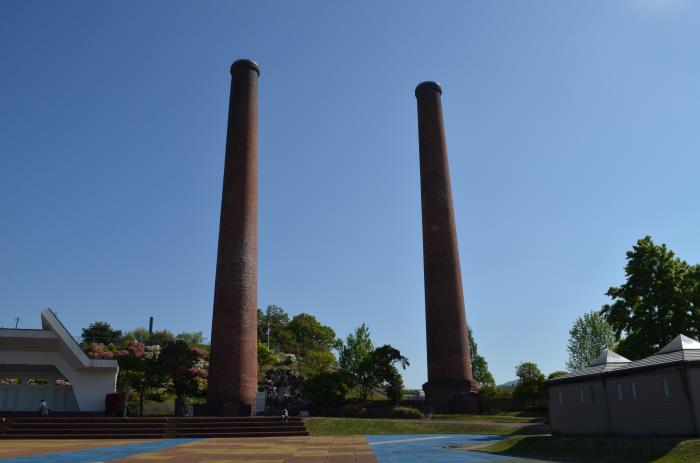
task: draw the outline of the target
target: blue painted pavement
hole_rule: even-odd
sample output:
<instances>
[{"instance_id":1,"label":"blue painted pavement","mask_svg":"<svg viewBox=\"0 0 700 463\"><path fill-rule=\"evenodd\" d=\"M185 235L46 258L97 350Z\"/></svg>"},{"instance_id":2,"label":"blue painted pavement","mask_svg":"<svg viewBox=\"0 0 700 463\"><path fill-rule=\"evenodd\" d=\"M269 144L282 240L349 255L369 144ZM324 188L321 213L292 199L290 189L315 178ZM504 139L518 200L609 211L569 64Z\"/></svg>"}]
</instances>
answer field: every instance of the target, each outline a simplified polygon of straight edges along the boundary
<instances>
[{"instance_id":1,"label":"blue painted pavement","mask_svg":"<svg viewBox=\"0 0 700 463\"><path fill-rule=\"evenodd\" d=\"M9 458L7 459L0 458L1 463L99 463L126 457L141 453L155 451L203 440L195 438L180 438L176 439L166 439L153 442L120 445L111 447L96 448L87 450L63 452L59 453Z\"/></svg>"},{"instance_id":2,"label":"blue painted pavement","mask_svg":"<svg viewBox=\"0 0 700 463\"><path fill-rule=\"evenodd\" d=\"M502 462L506 463L525 462L534 462L536 461L489 454L444 448L450 446L483 443L503 440L501 436L447 434L443 435L434 435L421 434L417 435L370 435L366 437L375 455L381 463L491 463Z\"/></svg>"}]
</instances>

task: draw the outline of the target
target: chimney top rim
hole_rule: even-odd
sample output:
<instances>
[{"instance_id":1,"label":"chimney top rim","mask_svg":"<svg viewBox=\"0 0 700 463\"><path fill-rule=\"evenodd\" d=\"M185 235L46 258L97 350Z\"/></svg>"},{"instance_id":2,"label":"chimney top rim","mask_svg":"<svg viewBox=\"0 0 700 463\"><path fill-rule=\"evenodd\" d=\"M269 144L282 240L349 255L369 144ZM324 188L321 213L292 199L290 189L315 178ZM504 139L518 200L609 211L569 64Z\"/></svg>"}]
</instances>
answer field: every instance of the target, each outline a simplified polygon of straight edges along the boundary
<instances>
[{"instance_id":1,"label":"chimney top rim","mask_svg":"<svg viewBox=\"0 0 700 463\"><path fill-rule=\"evenodd\" d=\"M433 81L424 81L417 85L415 92L416 98L420 92L427 90L431 90L436 91L441 95L442 93L442 89L441 85L437 82Z\"/></svg>"},{"instance_id":2,"label":"chimney top rim","mask_svg":"<svg viewBox=\"0 0 700 463\"><path fill-rule=\"evenodd\" d=\"M231 74L233 74L235 68L239 67L243 67L248 68L254 70L260 77L260 67L255 61L247 59L239 59L234 62L231 66Z\"/></svg>"}]
</instances>

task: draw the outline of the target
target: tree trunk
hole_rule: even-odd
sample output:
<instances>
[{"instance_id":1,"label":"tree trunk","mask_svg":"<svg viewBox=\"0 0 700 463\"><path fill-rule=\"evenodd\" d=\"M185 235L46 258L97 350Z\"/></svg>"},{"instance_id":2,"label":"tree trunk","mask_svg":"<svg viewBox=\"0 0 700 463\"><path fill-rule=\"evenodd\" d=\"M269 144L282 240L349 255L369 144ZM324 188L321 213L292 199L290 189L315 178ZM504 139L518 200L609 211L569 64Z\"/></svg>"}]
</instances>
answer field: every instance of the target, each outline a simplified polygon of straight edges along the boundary
<instances>
[{"instance_id":1,"label":"tree trunk","mask_svg":"<svg viewBox=\"0 0 700 463\"><path fill-rule=\"evenodd\" d=\"M139 390L139 416L143 417L144 402L145 386L143 385L142 384Z\"/></svg>"},{"instance_id":2,"label":"tree trunk","mask_svg":"<svg viewBox=\"0 0 700 463\"><path fill-rule=\"evenodd\" d=\"M127 415L127 411L129 395L129 389L128 384L126 384L122 392L124 396L122 411L122 416L124 419Z\"/></svg>"}]
</instances>

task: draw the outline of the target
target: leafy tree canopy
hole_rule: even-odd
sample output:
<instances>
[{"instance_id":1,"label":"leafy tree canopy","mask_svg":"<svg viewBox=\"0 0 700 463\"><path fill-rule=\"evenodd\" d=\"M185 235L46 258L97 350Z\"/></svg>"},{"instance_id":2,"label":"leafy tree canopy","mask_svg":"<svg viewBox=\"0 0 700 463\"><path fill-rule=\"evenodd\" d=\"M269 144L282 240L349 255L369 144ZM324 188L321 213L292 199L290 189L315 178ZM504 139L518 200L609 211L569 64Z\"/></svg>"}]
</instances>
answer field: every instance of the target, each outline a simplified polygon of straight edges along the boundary
<instances>
[{"instance_id":1,"label":"leafy tree canopy","mask_svg":"<svg viewBox=\"0 0 700 463\"><path fill-rule=\"evenodd\" d=\"M261 373L265 367L273 365L276 359L274 352L270 349L264 343L258 342L257 352L258 368Z\"/></svg>"},{"instance_id":2,"label":"leafy tree canopy","mask_svg":"<svg viewBox=\"0 0 700 463\"><path fill-rule=\"evenodd\" d=\"M513 392L513 397L523 402L526 407L534 404L544 397L544 385L545 377L534 362L521 362L516 368L516 374L519 380Z\"/></svg>"},{"instance_id":3,"label":"leafy tree canopy","mask_svg":"<svg viewBox=\"0 0 700 463\"><path fill-rule=\"evenodd\" d=\"M627 263L625 268L626 280L622 285L610 288L606 294L613 299L613 303L603 306L602 311L617 335L622 337L617 350L620 354L634 360L642 358L653 354L679 334L685 334L696 339L700 333L700 265L692 266L677 257L665 244L656 245L648 235L638 241L631 251L627 251Z\"/></svg>"},{"instance_id":4,"label":"leafy tree canopy","mask_svg":"<svg viewBox=\"0 0 700 463\"><path fill-rule=\"evenodd\" d=\"M332 352L318 351L308 351L300 360L300 369L303 376L307 378L318 374L331 371L337 366L337 362L335 356Z\"/></svg>"},{"instance_id":5,"label":"leafy tree canopy","mask_svg":"<svg viewBox=\"0 0 700 463\"><path fill-rule=\"evenodd\" d=\"M208 376L208 365L204 359L206 354L203 350L193 347L182 341L165 341L158 358L158 367L163 383L167 385L171 392L175 394L179 405L186 397L203 392L201 379ZM180 411L176 407L176 412Z\"/></svg>"},{"instance_id":6,"label":"leafy tree canopy","mask_svg":"<svg viewBox=\"0 0 700 463\"><path fill-rule=\"evenodd\" d=\"M468 327L468 337L469 341L473 378L484 386L488 385L495 386L495 381L488 369L488 365L484 357L478 354L478 347L475 341L471 327Z\"/></svg>"},{"instance_id":7,"label":"leafy tree canopy","mask_svg":"<svg viewBox=\"0 0 700 463\"><path fill-rule=\"evenodd\" d=\"M163 330L161 331L156 331L152 334L151 334L149 338L149 342L153 344L164 345L169 342L174 342L175 338L174 334L168 330Z\"/></svg>"},{"instance_id":8,"label":"leafy tree canopy","mask_svg":"<svg viewBox=\"0 0 700 463\"><path fill-rule=\"evenodd\" d=\"M82 328L82 339L84 343L90 343L111 344L119 342L122 337L122 332L119 330L113 330L109 323L101 321L91 323L88 328Z\"/></svg>"},{"instance_id":9,"label":"leafy tree canopy","mask_svg":"<svg viewBox=\"0 0 700 463\"><path fill-rule=\"evenodd\" d=\"M258 340L277 352L290 353L303 356L310 352L330 352L336 342L334 330L330 327L322 324L312 315L304 313L298 314L290 320L288 315L280 306L270 305L263 311L258 308Z\"/></svg>"},{"instance_id":10,"label":"leafy tree canopy","mask_svg":"<svg viewBox=\"0 0 700 463\"><path fill-rule=\"evenodd\" d=\"M303 355L310 351L321 352L330 352L336 341L335 333L333 329L318 322L314 316L305 313L301 313L293 317L287 326L292 338L292 346L291 353Z\"/></svg>"},{"instance_id":11,"label":"leafy tree canopy","mask_svg":"<svg viewBox=\"0 0 700 463\"><path fill-rule=\"evenodd\" d=\"M371 340L369 328L363 323L352 333L347 336L344 343L338 346L338 361L340 369L356 376L360 376L364 367L364 363L374 349L374 346Z\"/></svg>"},{"instance_id":12,"label":"leafy tree canopy","mask_svg":"<svg viewBox=\"0 0 700 463\"><path fill-rule=\"evenodd\" d=\"M398 373L397 364L405 369L409 365L409 361L396 349L389 345L384 345L375 349L371 339L369 329L364 323L352 333L348 335L345 341L338 344L337 349L339 353L338 363L340 368L347 376L349 385L357 388L360 401L365 404L371 391L377 388L392 388L392 395L400 397L400 391L395 391L399 383L396 377Z\"/></svg>"},{"instance_id":13,"label":"leafy tree canopy","mask_svg":"<svg viewBox=\"0 0 700 463\"><path fill-rule=\"evenodd\" d=\"M386 380L385 391L387 396L395 405L399 406L403 393L404 389L404 385L402 377L400 373L397 368L392 365L388 376Z\"/></svg>"},{"instance_id":14,"label":"leafy tree canopy","mask_svg":"<svg viewBox=\"0 0 700 463\"><path fill-rule=\"evenodd\" d=\"M326 406L335 406L341 404L345 399L348 392L347 379L342 371L329 371L320 373L309 378L304 384L304 395L306 399L316 404Z\"/></svg>"},{"instance_id":15,"label":"leafy tree canopy","mask_svg":"<svg viewBox=\"0 0 700 463\"><path fill-rule=\"evenodd\" d=\"M574 323L569 333L570 336L567 349L569 354L569 359L566 364L567 369L571 371L580 369L591 363L595 359L606 349L615 350L618 339L613 329L607 321L604 315L599 312L592 311L578 318Z\"/></svg>"},{"instance_id":16,"label":"leafy tree canopy","mask_svg":"<svg viewBox=\"0 0 700 463\"><path fill-rule=\"evenodd\" d=\"M287 327L289 323L289 317L280 306L273 305L268 305L265 310L258 309L258 340L273 349L280 352L289 352L289 348L292 343L291 335Z\"/></svg>"},{"instance_id":17,"label":"leafy tree canopy","mask_svg":"<svg viewBox=\"0 0 700 463\"><path fill-rule=\"evenodd\" d=\"M196 332L181 332L175 336L175 340L179 340L185 342L191 346L195 346L203 344L204 340L203 331L198 331Z\"/></svg>"},{"instance_id":18,"label":"leafy tree canopy","mask_svg":"<svg viewBox=\"0 0 700 463\"><path fill-rule=\"evenodd\" d=\"M124 340L128 342L137 342L144 343L148 340L150 336L150 332L146 328L142 327L138 327L132 331L126 332L124 335Z\"/></svg>"}]
</instances>

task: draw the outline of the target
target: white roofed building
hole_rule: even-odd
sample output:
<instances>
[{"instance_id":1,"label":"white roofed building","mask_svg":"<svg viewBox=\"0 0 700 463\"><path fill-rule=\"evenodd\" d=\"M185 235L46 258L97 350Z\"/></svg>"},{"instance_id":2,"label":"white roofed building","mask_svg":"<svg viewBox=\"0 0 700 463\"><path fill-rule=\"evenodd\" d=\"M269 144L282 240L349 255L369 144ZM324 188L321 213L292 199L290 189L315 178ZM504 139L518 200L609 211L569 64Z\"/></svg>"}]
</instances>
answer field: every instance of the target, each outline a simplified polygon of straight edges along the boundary
<instances>
[{"instance_id":1,"label":"white roofed building","mask_svg":"<svg viewBox=\"0 0 700 463\"><path fill-rule=\"evenodd\" d=\"M117 360L102 360L89 358L50 309L41 312L42 329L0 329L0 412L32 412L38 409L39 402L43 397L47 402L52 412L105 412L105 395L115 391L118 368Z\"/></svg>"}]
</instances>

